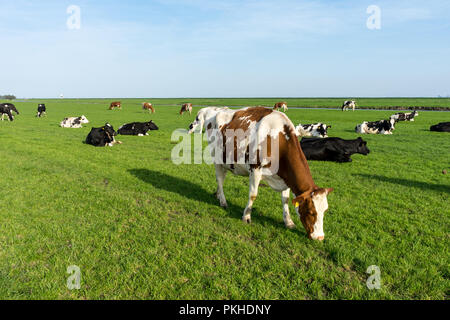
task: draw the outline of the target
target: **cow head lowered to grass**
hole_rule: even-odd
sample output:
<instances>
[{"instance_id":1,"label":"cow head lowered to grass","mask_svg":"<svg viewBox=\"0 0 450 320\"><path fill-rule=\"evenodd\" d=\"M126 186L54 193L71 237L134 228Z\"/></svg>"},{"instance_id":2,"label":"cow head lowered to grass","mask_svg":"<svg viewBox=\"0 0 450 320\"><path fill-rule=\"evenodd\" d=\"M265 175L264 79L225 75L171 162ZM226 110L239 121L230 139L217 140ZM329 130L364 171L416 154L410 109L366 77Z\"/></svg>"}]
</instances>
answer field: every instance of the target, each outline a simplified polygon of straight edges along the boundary
<instances>
[{"instance_id":1,"label":"cow head lowered to grass","mask_svg":"<svg viewBox=\"0 0 450 320\"><path fill-rule=\"evenodd\" d=\"M308 234L309 238L317 240L323 240L324 238L323 221L325 212L328 208L327 195L333 191L333 188L322 189L324 188L317 188L312 191L307 191L294 199L293 202L301 221Z\"/></svg>"},{"instance_id":2,"label":"cow head lowered to grass","mask_svg":"<svg viewBox=\"0 0 450 320\"><path fill-rule=\"evenodd\" d=\"M121 142L115 140L115 136L118 134L116 132L113 128L109 123L106 123L105 126L98 128L92 128L86 139L86 143L95 146L100 147L109 146L111 147L115 144L121 144Z\"/></svg>"}]
</instances>

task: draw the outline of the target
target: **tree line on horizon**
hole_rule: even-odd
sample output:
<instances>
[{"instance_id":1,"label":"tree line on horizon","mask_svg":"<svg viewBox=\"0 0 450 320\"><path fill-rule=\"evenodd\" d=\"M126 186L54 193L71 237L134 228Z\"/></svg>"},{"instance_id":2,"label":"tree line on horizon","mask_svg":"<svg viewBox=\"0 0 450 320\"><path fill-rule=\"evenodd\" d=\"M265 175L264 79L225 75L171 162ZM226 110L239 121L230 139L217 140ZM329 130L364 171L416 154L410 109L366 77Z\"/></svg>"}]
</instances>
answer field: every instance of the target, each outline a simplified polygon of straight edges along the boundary
<instances>
[{"instance_id":1,"label":"tree line on horizon","mask_svg":"<svg viewBox=\"0 0 450 320\"><path fill-rule=\"evenodd\" d=\"M16 96L11 94L6 94L8 95L0 95L0 99L9 100L15 100L16 98Z\"/></svg>"}]
</instances>

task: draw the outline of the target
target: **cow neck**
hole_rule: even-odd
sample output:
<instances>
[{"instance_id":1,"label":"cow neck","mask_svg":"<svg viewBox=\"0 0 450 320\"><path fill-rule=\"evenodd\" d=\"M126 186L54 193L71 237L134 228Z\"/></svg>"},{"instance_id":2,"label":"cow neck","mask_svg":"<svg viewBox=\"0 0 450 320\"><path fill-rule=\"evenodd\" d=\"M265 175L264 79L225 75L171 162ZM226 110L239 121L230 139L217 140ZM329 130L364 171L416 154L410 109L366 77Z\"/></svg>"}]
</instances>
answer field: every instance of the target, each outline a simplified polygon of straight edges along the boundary
<instances>
[{"instance_id":1,"label":"cow neck","mask_svg":"<svg viewBox=\"0 0 450 320\"><path fill-rule=\"evenodd\" d=\"M309 166L307 162L306 158L300 146L299 140L296 135L291 133L290 138L287 142L288 143L287 154L284 160L285 168L283 171L285 171L284 176L287 185L296 196L298 196L305 192L314 190L318 188L315 184L312 177Z\"/></svg>"}]
</instances>

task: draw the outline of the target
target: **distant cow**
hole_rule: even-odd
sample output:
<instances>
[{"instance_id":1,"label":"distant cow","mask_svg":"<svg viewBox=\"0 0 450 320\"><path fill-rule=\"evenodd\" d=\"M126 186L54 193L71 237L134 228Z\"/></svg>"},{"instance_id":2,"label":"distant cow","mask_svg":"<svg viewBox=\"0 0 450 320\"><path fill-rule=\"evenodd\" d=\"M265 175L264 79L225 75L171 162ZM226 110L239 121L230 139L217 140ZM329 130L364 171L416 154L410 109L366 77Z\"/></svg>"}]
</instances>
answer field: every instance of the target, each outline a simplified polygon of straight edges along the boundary
<instances>
[{"instance_id":1,"label":"distant cow","mask_svg":"<svg viewBox=\"0 0 450 320\"><path fill-rule=\"evenodd\" d=\"M279 102L274 104L273 110L277 110L281 108L285 113L288 109L287 104L287 102L282 101L284 102Z\"/></svg>"},{"instance_id":2,"label":"distant cow","mask_svg":"<svg viewBox=\"0 0 450 320\"><path fill-rule=\"evenodd\" d=\"M40 116L46 115L46 108L45 104L39 104L38 107L37 111L37 115L35 116L40 117L42 117Z\"/></svg>"},{"instance_id":3,"label":"distant cow","mask_svg":"<svg viewBox=\"0 0 450 320\"><path fill-rule=\"evenodd\" d=\"M19 115L19 111L17 109L14 104L10 103L3 103L2 105L8 108L10 108L8 109L12 112L11 113L13 112L17 114L15 115Z\"/></svg>"},{"instance_id":4,"label":"distant cow","mask_svg":"<svg viewBox=\"0 0 450 320\"><path fill-rule=\"evenodd\" d=\"M117 102L111 102L109 109L110 110L112 110L116 108L121 109L121 102L119 101L115 101Z\"/></svg>"},{"instance_id":5,"label":"distant cow","mask_svg":"<svg viewBox=\"0 0 450 320\"><path fill-rule=\"evenodd\" d=\"M404 121L414 121L414 119L417 115L418 117L418 112L416 110L410 113L397 113L391 116L390 118L395 120L395 122Z\"/></svg>"},{"instance_id":6,"label":"distant cow","mask_svg":"<svg viewBox=\"0 0 450 320\"><path fill-rule=\"evenodd\" d=\"M297 133L299 137L317 137L324 138L328 137L327 134L327 130L332 127L322 123L314 123L316 124L312 124L302 125L300 124L295 128Z\"/></svg>"},{"instance_id":7,"label":"distant cow","mask_svg":"<svg viewBox=\"0 0 450 320\"><path fill-rule=\"evenodd\" d=\"M443 122L436 125L434 125L430 127L430 131L445 132L450 132L450 122Z\"/></svg>"},{"instance_id":8,"label":"distant cow","mask_svg":"<svg viewBox=\"0 0 450 320\"><path fill-rule=\"evenodd\" d=\"M145 102L141 104L143 105L142 106L143 110L147 110L151 112L152 113L156 112L155 111L155 110L152 104L150 103Z\"/></svg>"},{"instance_id":9,"label":"distant cow","mask_svg":"<svg viewBox=\"0 0 450 320\"><path fill-rule=\"evenodd\" d=\"M348 111L349 108L352 108L352 111L355 111L356 103L354 100L347 100L346 102L345 100L342 106L342 111Z\"/></svg>"},{"instance_id":10,"label":"distant cow","mask_svg":"<svg viewBox=\"0 0 450 320\"><path fill-rule=\"evenodd\" d=\"M83 115L79 117L69 117L64 119L60 124L61 127L66 128L82 128L82 124L86 124L89 123L88 119Z\"/></svg>"},{"instance_id":11,"label":"distant cow","mask_svg":"<svg viewBox=\"0 0 450 320\"><path fill-rule=\"evenodd\" d=\"M352 162L351 155L355 153L366 155L370 153L370 151L367 147L367 142L360 137L353 140L346 140L336 137L331 138L303 138L301 141L301 147L308 161L309 160L329 161L340 162Z\"/></svg>"},{"instance_id":12,"label":"distant cow","mask_svg":"<svg viewBox=\"0 0 450 320\"><path fill-rule=\"evenodd\" d=\"M1 119L3 122L5 114L8 117L9 121L13 121L14 119L14 117L11 112L10 108L4 104L0 104L0 109Z\"/></svg>"},{"instance_id":13,"label":"distant cow","mask_svg":"<svg viewBox=\"0 0 450 320\"><path fill-rule=\"evenodd\" d=\"M141 136L148 135L148 131L153 130L157 130L159 129L155 123L154 124L152 120L148 122L135 122L123 125L118 129L118 133L122 135L134 135Z\"/></svg>"},{"instance_id":14,"label":"distant cow","mask_svg":"<svg viewBox=\"0 0 450 320\"><path fill-rule=\"evenodd\" d=\"M195 121L190 124L188 133L190 134L194 132L197 129L199 129L199 133L203 131L204 123L209 119L216 116L217 113L226 110L230 112L234 112L232 110L227 107L206 107L201 109L200 109L197 114Z\"/></svg>"},{"instance_id":15,"label":"distant cow","mask_svg":"<svg viewBox=\"0 0 450 320\"><path fill-rule=\"evenodd\" d=\"M390 120L382 120L374 122L364 122L360 124L355 127L355 131L360 134L392 134L392 130L395 130L394 125L396 120L392 119L388 119Z\"/></svg>"},{"instance_id":16,"label":"distant cow","mask_svg":"<svg viewBox=\"0 0 450 320\"><path fill-rule=\"evenodd\" d=\"M105 126L98 128L92 128L86 139L86 143L94 146L101 147L108 146L112 147L115 143L119 144L123 143L115 140L115 136L118 134L116 132L113 128L109 123L106 123Z\"/></svg>"},{"instance_id":17,"label":"distant cow","mask_svg":"<svg viewBox=\"0 0 450 320\"><path fill-rule=\"evenodd\" d=\"M192 103L187 103L183 104L179 113L181 115L182 115L186 112L189 112L191 115L192 109Z\"/></svg>"}]
</instances>

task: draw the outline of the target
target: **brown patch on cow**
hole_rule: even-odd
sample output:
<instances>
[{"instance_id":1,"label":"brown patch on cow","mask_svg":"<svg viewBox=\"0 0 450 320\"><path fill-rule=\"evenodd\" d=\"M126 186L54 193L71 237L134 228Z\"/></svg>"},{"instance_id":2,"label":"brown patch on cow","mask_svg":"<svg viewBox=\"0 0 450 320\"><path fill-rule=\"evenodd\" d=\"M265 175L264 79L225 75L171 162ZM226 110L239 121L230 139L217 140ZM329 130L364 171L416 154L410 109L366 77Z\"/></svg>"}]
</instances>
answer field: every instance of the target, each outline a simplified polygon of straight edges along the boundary
<instances>
[{"instance_id":1,"label":"brown patch on cow","mask_svg":"<svg viewBox=\"0 0 450 320\"><path fill-rule=\"evenodd\" d=\"M231 150L227 149L227 135L226 137L227 130L231 130L233 133L237 134L239 129L245 135L241 137L244 138L246 134L249 134L248 130L251 123L258 122L263 118L273 112L272 110L262 107L254 107L239 111L234 114L231 121L220 128L219 129L221 132L223 140L223 162L226 163L227 158L231 158L231 154L233 151L233 161L236 162L238 161L238 155L245 155L245 163L249 163L249 146L247 145L244 147L247 149L238 149L238 139L237 135L234 136L233 147ZM259 149L257 152L257 164L251 164L251 168L260 167L260 160Z\"/></svg>"},{"instance_id":2,"label":"brown patch on cow","mask_svg":"<svg viewBox=\"0 0 450 320\"><path fill-rule=\"evenodd\" d=\"M155 110L152 104L150 103L145 102L142 106L144 110L148 110L152 112L153 114L155 111Z\"/></svg>"},{"instance_id":3,"label":"brown patch on cow","mask_svg":"<svg viewBox=\"0 0 450 320\"><path fill-rule=\"evenodd\" d=\"M308 190L313 190L318 189L314 182L305 156L302 150L298 139L293 129L285 124L283 132L280 132L279 137L279 152L280 158L278 175L282 178L295 195L299 195Z\"/></svg>"},{"instance_id":4,"label":"brown patch on cow","mask_svg":"<svg viewBox=\"0 0 450 320\"><path fill-rule=\"evenodd\" d=\"M250 197L251 201L255 201L257 197L256 196L252 196Z\"/></svg>"},{"instance_id":5,"label":"brown patch on cow","mask_svg":"<svg viewBox=\"0 0 450 320\"><path fill-rule=\"evenodd\" d=\"M238 111L234 113L232 120L227 124L222 127L222 132L228 129L234 130L241 129L245 131L248 129L251 122L259 122L263 118L273 112L273 110L267 108L261 107L253 107L247 109Z\"/></svg>"},{"instance_id":6,"label":"brown patch on cow","mask_svg":"<svg viewBox=\"0 0 450 320\"><path fill-rule=\"evenodd\" d=\"M119 101L114 101L116 102L111 102L109 109L110 110L112 110L116 108L121 109L121 102Z\"/></svg>"},{"instance_id":7,"label":"brown patch on cow","mask_svg":"<svg viewBox=\"0 0 450 320\"><path fill-rule=\"evenodd\" d=\"M212 129L213 125L212 127L212 123L209 123L207 126L208 131L209 130Z\"/></svg>"},{"instance_id":8,"label":"brown patch on cow","mask_svg":"<svg viewBox=\"0 0 450 320\"><path fill-rule=\"evenodd\" d=\"M273 110L277 110L283 106L284 103L287 107L287 102L284 101L282 102L275 103L274 108L273 106Z\"/></svg>"},{"instance_id":9,"label":"brown patch on cow","mask_svg":"<svg viewBox=\"0 0 450 320\"><path fill-rule=\"evenodd\" d=\"M184 104L183 104L179 113L181 115L185 112L189 111L190 115L192 111L192 103L186 103Z\"/></svg>"}]
</instances>

